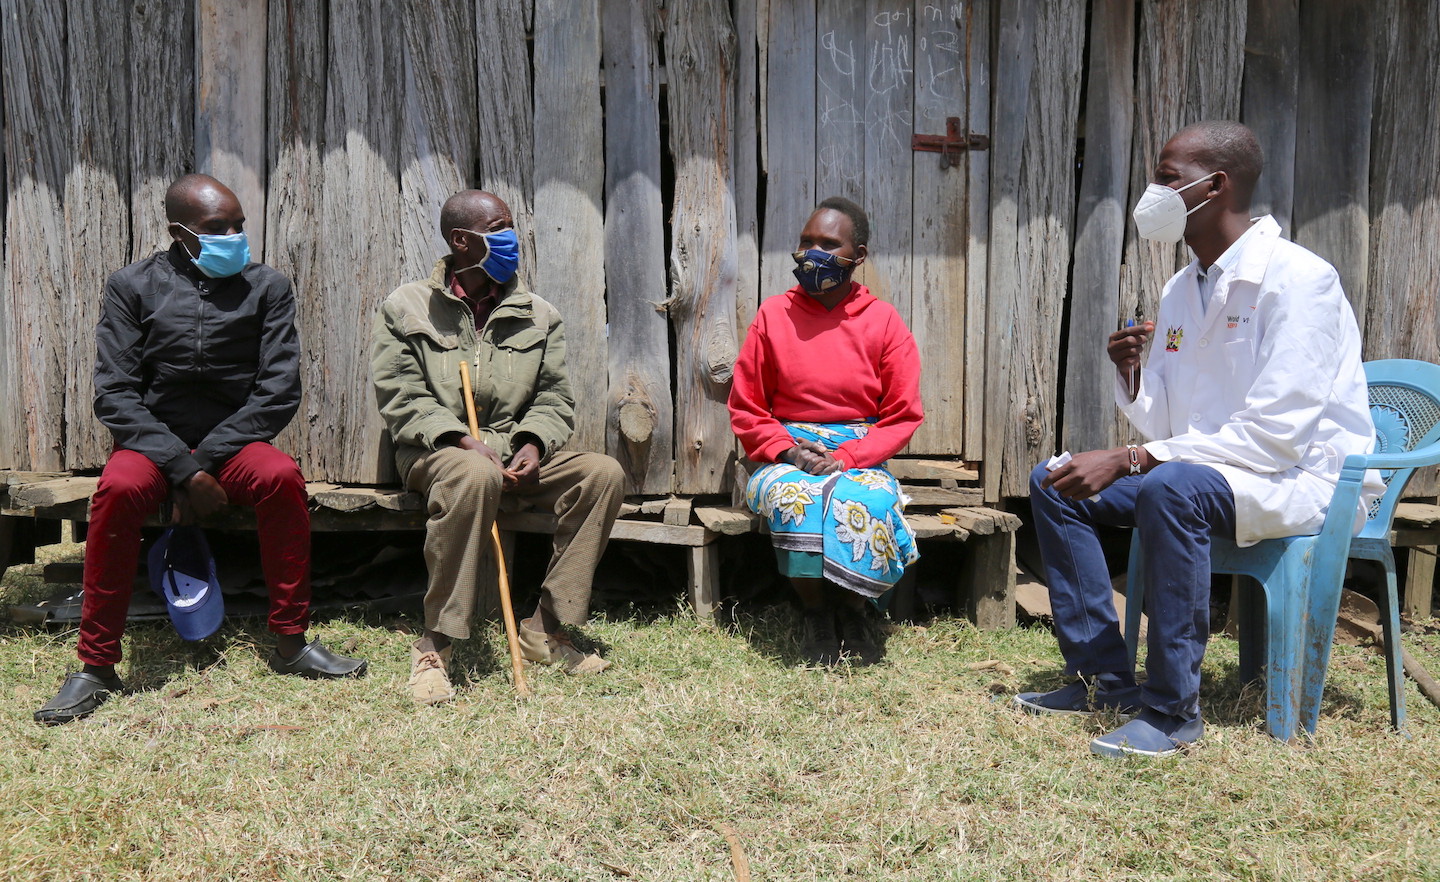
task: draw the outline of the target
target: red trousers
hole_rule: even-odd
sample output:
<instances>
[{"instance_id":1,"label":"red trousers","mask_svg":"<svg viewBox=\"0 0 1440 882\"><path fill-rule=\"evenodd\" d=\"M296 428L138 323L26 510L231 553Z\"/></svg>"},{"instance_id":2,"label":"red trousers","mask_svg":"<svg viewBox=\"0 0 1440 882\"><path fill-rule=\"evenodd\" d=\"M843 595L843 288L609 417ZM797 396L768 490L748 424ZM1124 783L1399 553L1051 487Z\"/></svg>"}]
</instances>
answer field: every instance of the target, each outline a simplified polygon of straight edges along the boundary
<instances>
[{"instance_id":1,"label":"red trousers","mask_svg":"<svg viewBox=\"0 0 1440 882\"><path fill-rule=\"evenodd\" d=\"M169 496L169 483L149 457L123 448L110 455L92 500L83 578L83 599L78 654L82 664L111 665L122 659L121 643L139 557L142 523ZM310 522L303 477L294 459L267 443L257 442L246 445L214 475L232 503L255 507L262 564L270 597L269 631L284 635L304 633L308 625L310 594Z\"/></svg>"}]
</instances>

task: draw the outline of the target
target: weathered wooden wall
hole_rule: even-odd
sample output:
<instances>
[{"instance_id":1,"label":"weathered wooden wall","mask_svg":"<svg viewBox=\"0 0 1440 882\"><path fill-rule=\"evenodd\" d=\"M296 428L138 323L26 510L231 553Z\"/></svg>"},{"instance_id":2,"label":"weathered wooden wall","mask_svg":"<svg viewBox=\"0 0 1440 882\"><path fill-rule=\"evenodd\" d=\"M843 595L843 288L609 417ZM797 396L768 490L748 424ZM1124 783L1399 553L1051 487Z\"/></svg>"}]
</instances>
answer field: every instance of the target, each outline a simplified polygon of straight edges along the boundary
<instances>
[{"instance_id":1,"label":"weathered wooden wall","mask_svg":"<svg viewBox=\"0 0 1440 882\"><path fill-rule=\"evenodd\" d=\"M7 397L15 427L23 433L17 446L19 454L39 469L54 469L63 465L66 356L71 336L66 318L69 275L66 225L63 196L72 154L71 127L54 122L66 118L66 17L60 5L36 0L18 4L16 14L6 16L3 32L4 114L7 178L5 284L7 344L15 348L11 361L18 392Z\"/></svg>"},{"instance_id":2,"label":"weathered wooden wall","mask_svg":"<svg viewBox=\"0 0 1440 882\"><path fill-rule=\"evenodd\" d=\"M674 470L674 397L670 381L669 330L666 316L665 225L661 187L661 145L659 110L658 50L659 4L629 0L604 0L602 7L608 124L605 128L605 261L609 335L607 412L616 414L606 425L606 446L626 470L630 493L665 493L671 490Z\"/></svg>"},{"instance_id":3,"label":"weathered wooden wall","mask_svg":"<svg viewBox=\"0 0 1440 882\"><path fill-rule=\"evenodd\" d=\"M872 214L871 257L860 278L903 313L921 345L928 421L906 452L981 461L989 498L1023 494L1030 465L1059 446L1077 449L1122 441L1102 339L1124 316L1153 313L1162 282L1187 259L1184 250L1137 241L1128 216L1166 136L1196 119L1238 116L1257 131L1268 157L1257 200L1291 234L1337 264L1365 328L1367 356L1440 359L1435 293L1440 286L1440 13L1432 0L747 0L442 0L251 0L174 2L5 0L0 36L5 251L0 293L0 466L97 468L109 444L90 412L91 334L106 273L167 244L160 194L177 174L206 169L228 181L245 202L254 253L293 278L298 295L306 398L281 440L314 479L385 482L392 474L368 379L368 332L375 304L396 285L425 274L443 248L436 227L440 203L456 188L482 185L509 202L520 230L523 278L564 313L579 414L575 447L608 451L625 463L631 493L724 492L734 451L723 407L732 355L760 301L791 287L795 236L816 201L837 193L859 200ZM991 141L952 164L910 147L912 134L941 134L949 117Z\"/></svg>"},{"instance_id":4,"label":"weathered wooden wall","mask_svg":"<svg viewBox=\"0 0 1440 882\"><path fill-rule=\"evenodd\" d=\"M726 404L737 347L735 323L738 264L731 134L736 113L733 98L736 46L727 0L671 0L667 10L665 42L668 57L670 142L675 178L671 219L671 293L667 307L675 337L675 490L682 493L705 493L726 486L734 453Z\"/></svg>"},{"instance_id":5,"label":"weathered wooden wall","mask_svg":"<svg viewBox=\"0 0 1440 882\"><path fill-rule=\"evenodd\" d=\"M110 435L92 416L94 349L88 336L98 320L102 299L98 294L108 273L128 260L130 235L128 134L130 123L127 78L90 61L98 57L112 57L123 70L128 56L127 4L118 0L105 0L91 4L78 4L70 9L66 39L70 106L78 110L67 115L72 152L62 200L66 206L87 206L83 211L65 211L65 235L69 248L67 294L60 305L66 330L64 399L65 461L96 461L112 447Z\"/></svg>"},{"instance_id":6,"label":"weathered wooden wall","mask_svg":"<svg viewBox=\"0 0 1440 882\"><path fill-rule=\"evenodd\" d=\"M1086 5L1080 0L1042 4L1003 0L998 13L999 42L995 65L995 107L991 165L990 283L988 292L986 464L998 464L985 472L987 497L1024 494L1029 469L1053 448L1058 410L1060 334L1067 279L1057 268L1068 263L1073 225L1074 150ZM1023 108L1023 113L1000 113L1005 108Z\"/></svg>"}]
</instances>

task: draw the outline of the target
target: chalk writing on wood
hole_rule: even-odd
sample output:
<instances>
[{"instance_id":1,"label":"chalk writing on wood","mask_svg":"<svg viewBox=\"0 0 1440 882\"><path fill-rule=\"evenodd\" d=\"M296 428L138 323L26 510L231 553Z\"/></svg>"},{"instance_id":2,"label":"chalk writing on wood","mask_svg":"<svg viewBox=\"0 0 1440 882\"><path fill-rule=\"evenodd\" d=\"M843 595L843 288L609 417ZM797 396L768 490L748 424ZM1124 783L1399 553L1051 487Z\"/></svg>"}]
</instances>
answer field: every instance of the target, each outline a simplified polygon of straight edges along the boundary
<instances>
[{"instance_id":1,"label":"chalk writing on wood","mask_svg":"<svg viewBox=\"0 0 1440 882\"><path fill-rule=\"evenodd\" d=\"M863 204L865 200L865 59L864 6L848 0L822 0L817 5L818 45L816 59L816 200L839 195ZM797 230L803 221L801 217L793 221Z\"/></svg>"},{"instance_id":2,"label":"chalk writing on wood","mask_svg":"<svg viewBox=\"0 0 1440 882\"><path fill-rule=\"evenodd\" d=\"M913 107L913 16L909 9L878 0L870 0L865 5L867 16L864 35L865 54L863 115L865 131L865 201L871 224L870 259L862 268L859 279L878 297L893 303L903 316L912 320L910 247L912 227Z\"/></svg>"},{"instance_id":3,"label":"chalk writing on wood","mask_svg":"<svg viewBox=\"0 0 1440 882\"><path fill-rule=\"evenodd\" d=\"M793 254L799 230L815 205L816 149L816 8L812 2L776 2L769 4L767 62L763 80L765 86L762 140L764 147L762 158L766 175L766 196L762 237L760 296L761 300L784 292L795 284Z\"/></svg>"}]
</instances>

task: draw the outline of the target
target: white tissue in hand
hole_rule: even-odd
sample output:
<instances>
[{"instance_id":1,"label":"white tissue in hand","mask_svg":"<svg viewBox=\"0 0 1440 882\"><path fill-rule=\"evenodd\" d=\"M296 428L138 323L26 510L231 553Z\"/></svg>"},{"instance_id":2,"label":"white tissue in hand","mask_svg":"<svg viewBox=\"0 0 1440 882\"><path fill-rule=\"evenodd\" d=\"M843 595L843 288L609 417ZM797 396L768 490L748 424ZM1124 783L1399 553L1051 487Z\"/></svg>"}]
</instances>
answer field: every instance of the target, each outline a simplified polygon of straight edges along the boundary
<instances>
[{"instance_id":1,"label":"white tissue in hand","mask_svg":"<svg viewBox=\"0 0 1440 882\"><path fill-rule=\"evenodd\" d=\"M1071 461L1072 457L1069 451L1067 450L1049 459L1046 464L1047 471L1053 471L1067 464Z\"/></svg>"}]
</instances>

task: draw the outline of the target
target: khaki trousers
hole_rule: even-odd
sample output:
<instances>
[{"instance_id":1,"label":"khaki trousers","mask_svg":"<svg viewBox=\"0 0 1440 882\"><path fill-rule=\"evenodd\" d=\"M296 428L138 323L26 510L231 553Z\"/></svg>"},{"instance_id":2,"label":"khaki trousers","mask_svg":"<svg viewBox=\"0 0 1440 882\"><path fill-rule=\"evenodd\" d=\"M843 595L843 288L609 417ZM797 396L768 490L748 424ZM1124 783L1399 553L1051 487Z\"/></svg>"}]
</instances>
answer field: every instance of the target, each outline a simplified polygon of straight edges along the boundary
<instances>
[{"instance_id":1,"label":"khaki trousers","mask_svg":"<svg viewBox=\"0 0 1440 882\"><path fill-rule=\"evenodd\" d=\"M503 475L484 455L456 447L445 447L424 454L410 470L406 486L426 496L428 517L424 550L429 579L424 604L426 628L456 639L468 639L480 585L481 568L491 548L491 531L502 497ZM562 622L576 627L587 620L594 571L603 552L623 498L623 473L617 461L603 454L560 451L540 467L539 482L507 492L536 508L550 509L559 517L551 557L541 589L541 604Z\"/></svg>"}]
</instances>

